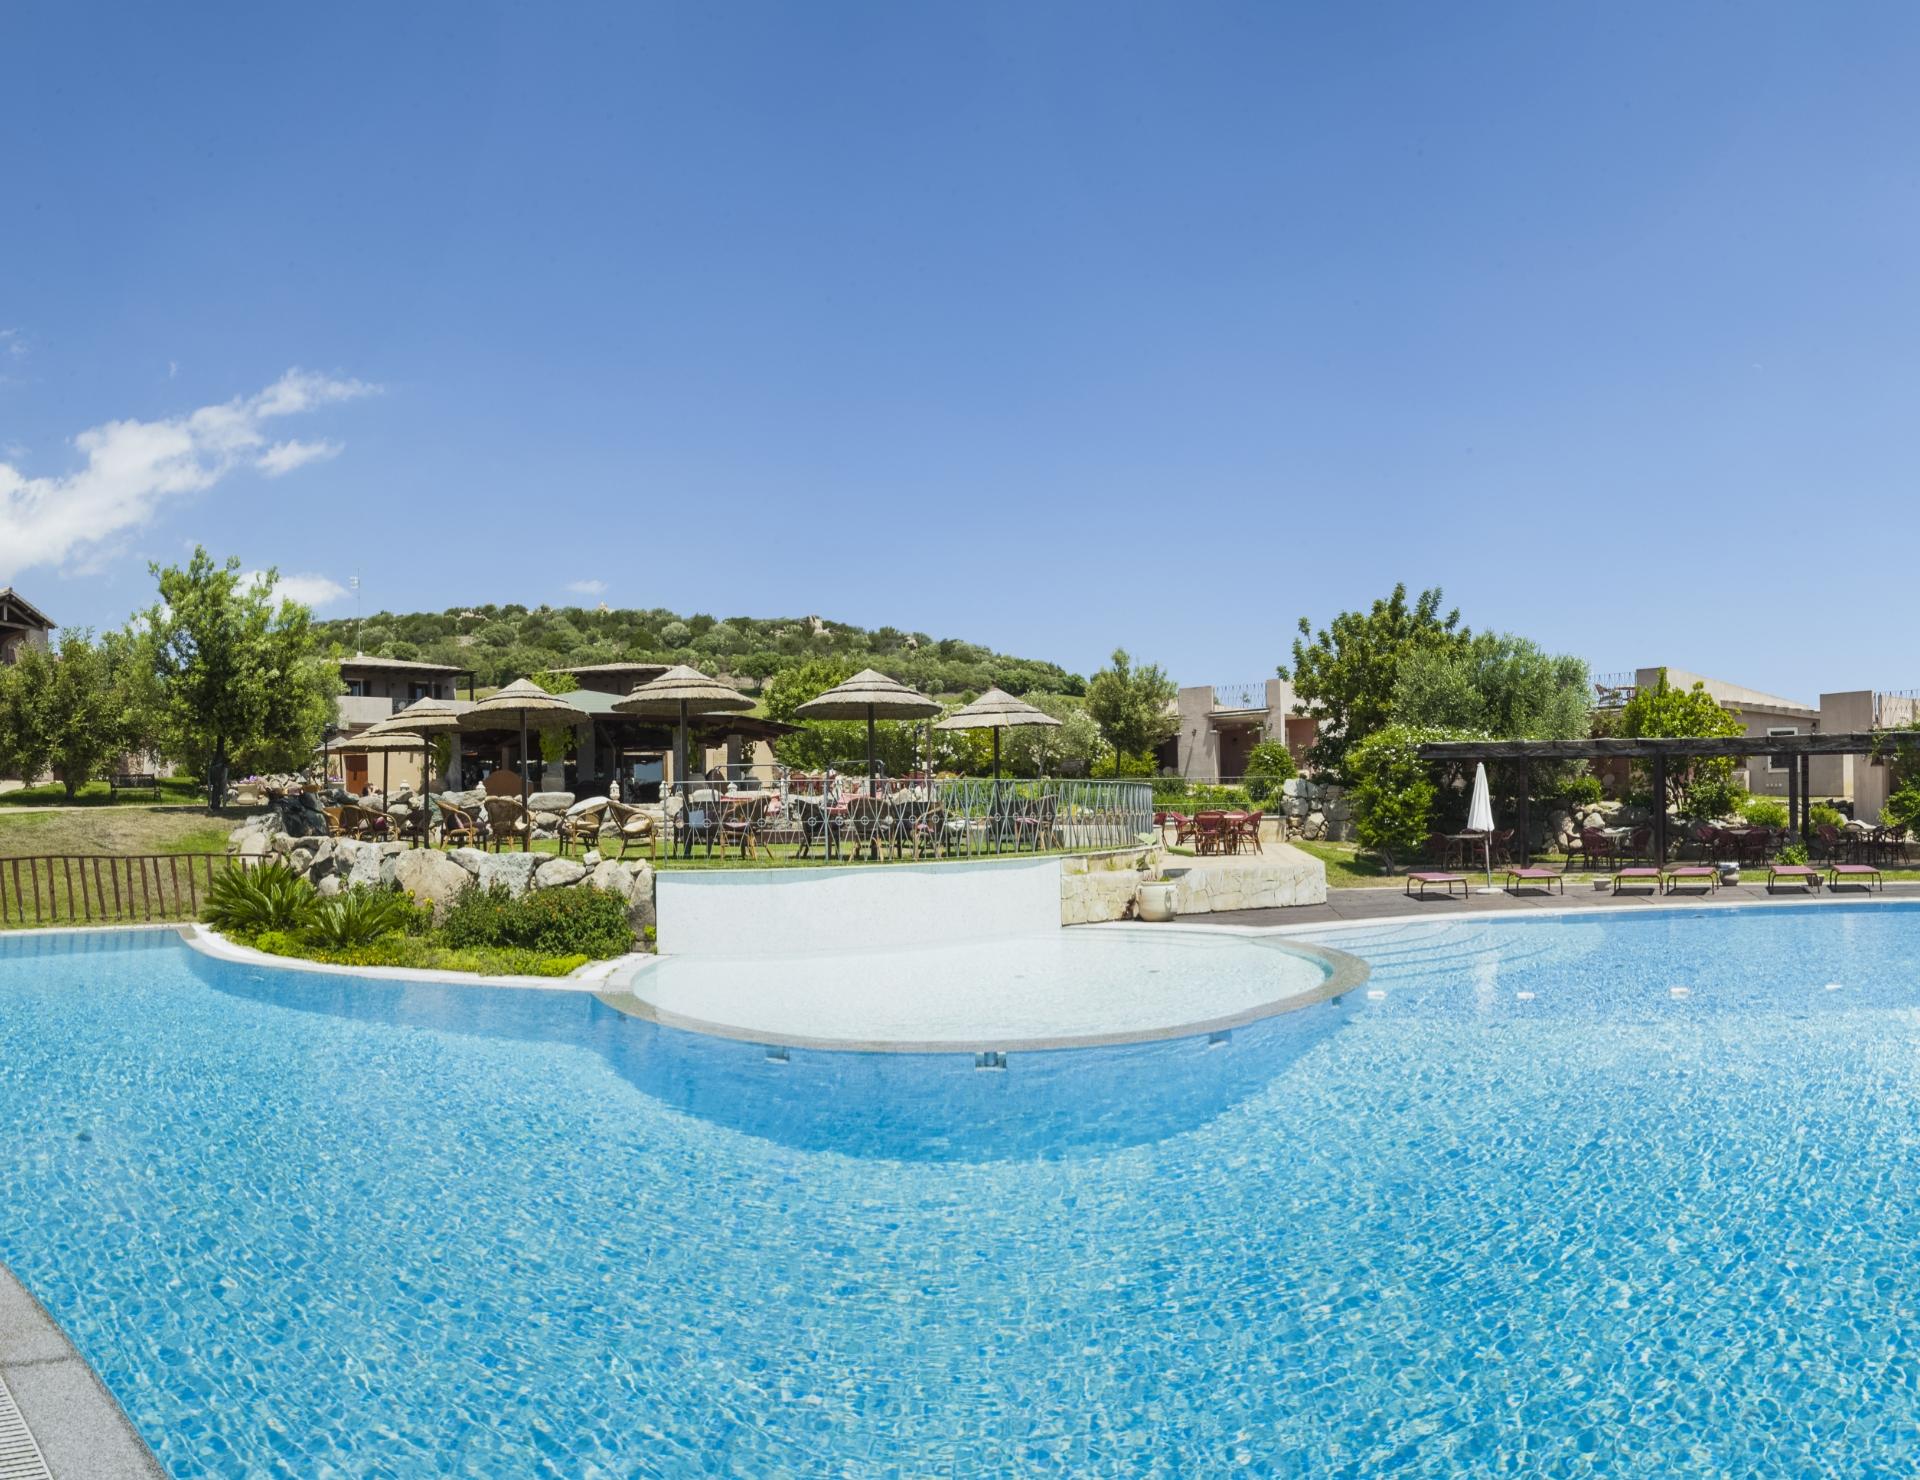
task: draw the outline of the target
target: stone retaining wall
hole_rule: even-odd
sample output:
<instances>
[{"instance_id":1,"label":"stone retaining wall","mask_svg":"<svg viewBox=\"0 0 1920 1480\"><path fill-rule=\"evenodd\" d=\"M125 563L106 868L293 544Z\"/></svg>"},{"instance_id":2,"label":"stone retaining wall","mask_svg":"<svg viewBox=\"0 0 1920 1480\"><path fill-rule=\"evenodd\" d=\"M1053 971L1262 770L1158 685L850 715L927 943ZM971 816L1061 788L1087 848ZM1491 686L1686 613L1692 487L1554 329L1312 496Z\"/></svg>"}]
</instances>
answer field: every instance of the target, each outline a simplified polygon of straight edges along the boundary
<instances>
[{"instance_id":1,"label":"stone retaining wall","mask_svg":"<svg viewBox=\"0 0 1920 1480\"><path fill-rule=\"evenodd\" d=\"M439 920L464 888L502 885L517 897L533 889L574 887L583 884L616 892L628 901L630 919L637 933L656 925L654 871L648 862L604 860L592 849L579 859L516 851L487 852L471 847L444 852L393 842L368 842L342 838L289 835L275 814L268 813L235 829L228 841L227 854L270 854L281 858L327 898L353 886L402 888L419 903L432 905Z\"/></svg>"}]
</instances>

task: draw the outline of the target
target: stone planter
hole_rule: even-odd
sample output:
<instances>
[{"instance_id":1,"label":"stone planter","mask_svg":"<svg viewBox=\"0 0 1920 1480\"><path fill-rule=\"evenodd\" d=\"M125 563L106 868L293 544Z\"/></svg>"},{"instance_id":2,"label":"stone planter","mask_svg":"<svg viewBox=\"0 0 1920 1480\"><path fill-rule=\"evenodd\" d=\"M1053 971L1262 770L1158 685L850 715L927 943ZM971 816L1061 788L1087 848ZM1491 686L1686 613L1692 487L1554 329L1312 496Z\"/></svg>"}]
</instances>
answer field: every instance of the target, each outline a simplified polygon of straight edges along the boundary
<instances>
[{"instance_id":1,"label":"stone planter","mask_svg":"<svg viewBox=\"0 0 1920 1480\"><path fill-rule=\"evenodd\" d=\"M1139 920L1149 922L1169 922L1175 917L1175 884L1167 879L1142 882L1136 889L1136 915Z\"/></svg>"}]
</instances>

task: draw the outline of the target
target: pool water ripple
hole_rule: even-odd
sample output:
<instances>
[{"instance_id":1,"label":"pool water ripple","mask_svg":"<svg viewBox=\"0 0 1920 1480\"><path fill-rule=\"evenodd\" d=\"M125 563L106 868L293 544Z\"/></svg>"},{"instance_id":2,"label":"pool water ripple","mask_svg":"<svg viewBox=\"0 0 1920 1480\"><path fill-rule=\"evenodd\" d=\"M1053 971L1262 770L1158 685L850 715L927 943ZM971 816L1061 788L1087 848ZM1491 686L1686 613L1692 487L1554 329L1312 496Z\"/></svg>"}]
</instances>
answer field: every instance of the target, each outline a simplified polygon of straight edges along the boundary
<instances>
[{"instance_id":1,"label":"pool water ripple","mask_svg":"<svg viewBox=\"0 0 1920 1480\"><path fill-rule=\"evenodd\" d=\"M1326 933L1326 942L1374 961L1380 1001L1359 994L1205 1043L1013 1058L1004 1072L796 1051L788 1064L543 994L322 983L202 961L163 939L63 947L0 940L0 1253L64 1324L176 1477L983 1474L1885 1474L1907 1472L1920 1442L1920 911L1895 906L1489 922Z\"/></svg>"}]
</instances>

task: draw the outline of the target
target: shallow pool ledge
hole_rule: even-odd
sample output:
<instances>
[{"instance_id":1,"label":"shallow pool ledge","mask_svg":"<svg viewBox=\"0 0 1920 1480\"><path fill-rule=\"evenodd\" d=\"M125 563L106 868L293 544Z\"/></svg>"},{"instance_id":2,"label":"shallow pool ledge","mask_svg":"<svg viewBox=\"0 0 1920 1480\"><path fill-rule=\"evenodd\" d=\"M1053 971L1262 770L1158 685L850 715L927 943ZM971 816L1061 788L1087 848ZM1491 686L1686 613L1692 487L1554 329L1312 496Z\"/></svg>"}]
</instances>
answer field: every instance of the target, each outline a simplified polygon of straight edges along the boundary
<instances>
[{"instance_id":1,"label":"shallow pool ledge","mask_svg":"<svg viewBox=\"0 0 1920 1480\"><path fill-rule=\"evenodd\" d=\"M4 1264L0 1264L0 1381L36 1441L50 1480L167 1480L166 1473L95 1372L35 1298ZM35 1471L24 1466L17 1473L31 1478ZM0 1454L0 1464L13 1456Z\"/></svg>"}]
</instances>

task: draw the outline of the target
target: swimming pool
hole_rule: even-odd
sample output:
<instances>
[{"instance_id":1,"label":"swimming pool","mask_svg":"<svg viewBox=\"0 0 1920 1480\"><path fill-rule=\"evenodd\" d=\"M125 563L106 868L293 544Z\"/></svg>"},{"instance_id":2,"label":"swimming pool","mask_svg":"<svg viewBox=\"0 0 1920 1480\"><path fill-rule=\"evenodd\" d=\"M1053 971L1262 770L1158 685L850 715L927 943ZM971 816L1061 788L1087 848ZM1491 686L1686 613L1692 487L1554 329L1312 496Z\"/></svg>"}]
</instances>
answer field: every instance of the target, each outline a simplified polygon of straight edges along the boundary
<instances>
[{"instance_id":1,"label":"swimming pool","mask_svg":"<svg viewBox=\"0 0 1920 1480\"><path fill-rule=\"evenodd\" d=\"M1228 1037L1024 1056L984 1071L968 1055L789 1054L657 1028L573 994L364 983L209 962L162 935L0 938L0 1252L93 1362L177 1480L201 1476L1076 1473L1891 1473L1920 1449L1920 1345L1912 1278L1920 1233L1920 910L1894 904L1382 925L1323 937L1375 964L1368 987Z\"/></svg>"}]
</instances>

